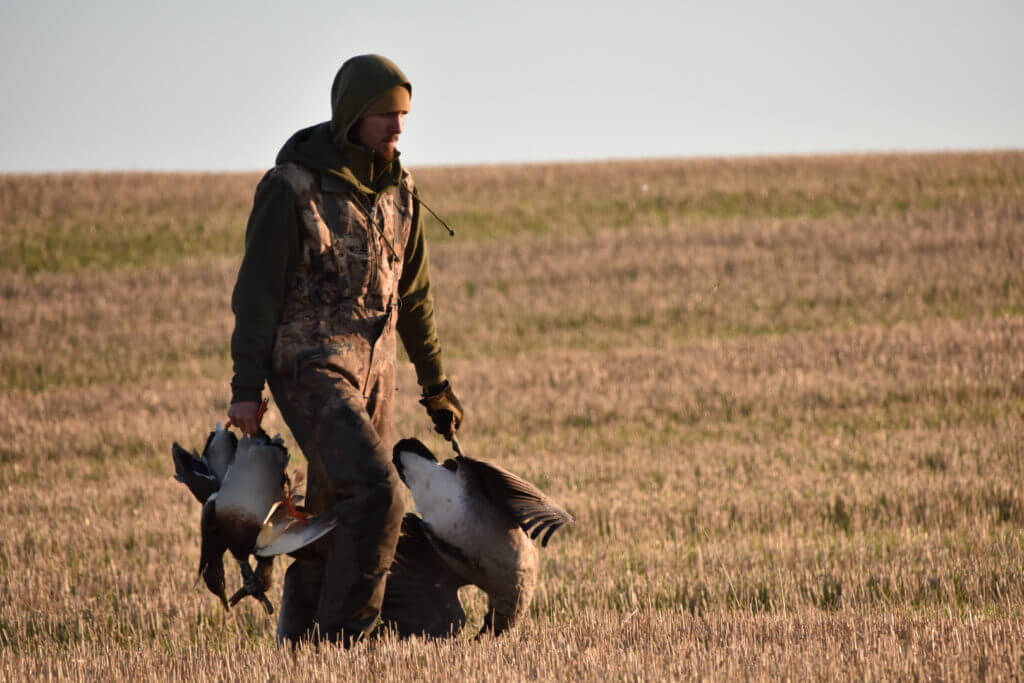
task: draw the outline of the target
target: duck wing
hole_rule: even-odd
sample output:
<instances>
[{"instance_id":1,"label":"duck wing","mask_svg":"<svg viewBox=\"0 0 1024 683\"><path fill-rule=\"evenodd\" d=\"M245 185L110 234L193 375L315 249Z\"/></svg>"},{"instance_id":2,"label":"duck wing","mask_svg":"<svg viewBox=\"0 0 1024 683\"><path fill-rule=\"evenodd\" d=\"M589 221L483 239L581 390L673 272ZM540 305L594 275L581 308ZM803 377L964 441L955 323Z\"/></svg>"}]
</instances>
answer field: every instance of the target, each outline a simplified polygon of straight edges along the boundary
<instances>
[{"instance_id":1,"label":"duck wing","mask_svg":"<svg viewBox=\"0 0 1024 683\"><path fill-rule=\"evenodd\" d=\"M193 452L187 451L175 442L172 446L172 456L175 466L175 479L184 484L201 504L206 502L209 497L218 490L220 485L218 480L205 461Z\"/></svg>"},{"instance_id":2,"label":"duck wing","mask_svg":"<svg viewBox=\"0 0 1024 683\"><path fill-rule=\"evenodd\" d=\"M315 516L306 516L304 509L299 507L293 512L279 500L271 508L256 539L254 554L263 557L292 553L317 540L335 528L338 522L337 516L331 511Z\"/></svg>"},{"instance_id":3,"label":"duck wing","mask_svg":"<svg viewBox=\"0 0 1024 683\"><path fill-rule=\"evenodd\" d=\"M454 637L465 624L466 616L458 596L458 589L468 583L451 570L429 540L422 520L410 512L404 517L396 552L387 582L381 612L382 628L396 631L399 637L417 636Z\"/></svg>"},{"instance_id":4,"label":"duck wing","mask_svg":"<svg viewBox=\"0 0 1024 683\"><path fill-rule=\"evenodd\" d=\"M238 444L238 439L232 431L223 427L220 423L216 423L214 430L208 436L202 456L208 465L210 470L216 477L219 482L223 482L227 471L233 462Z\"/></svg>"},{"instance_id":5,"label":"duck wing","mask_svg":"<svg viewBox=\"0 0 1024 683\"><path fill-rule=\"evenodd\" d=\"M491 502L510 513L516 521L530 537L536 539L543 534L541 545L545 546L553 533L565 525L573 523L573 517L532 484L518 476L499 467L465 456L458 456L454 459L459 471L466 469L479 485L481 489Z\"/></svg>"}]
</instances>

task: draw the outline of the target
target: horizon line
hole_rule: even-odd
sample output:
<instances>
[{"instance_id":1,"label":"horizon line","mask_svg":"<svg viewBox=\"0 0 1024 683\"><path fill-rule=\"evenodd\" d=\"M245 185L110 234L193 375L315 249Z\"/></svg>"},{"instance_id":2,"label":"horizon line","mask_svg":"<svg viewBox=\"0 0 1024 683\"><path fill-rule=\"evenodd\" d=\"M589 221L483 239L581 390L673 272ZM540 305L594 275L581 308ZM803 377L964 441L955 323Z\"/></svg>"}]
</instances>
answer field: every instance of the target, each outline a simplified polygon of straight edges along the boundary
<instances>
[{"instance_id":1,"label":"horizon line","mask_svg":"<svg viewBox=\"0 0 1024 683\"><path fill-rule=\"evenodd\" d=\"M613 164L632 164L646 162L688 162L817 159L850 157L987 155L1024 153L1024 147L1010 147L967 147L858 150L831 150L811 152L713 154L677 155L658 155L642 157L617 157L482 161L477 162L426 164L408 164L406 168L416 170L571 165ZM266 172L271 166L250 169L232 168L213 169L209 168L84 168L25 170L0 170L0 176L24 176L104 174L194 174L225 175L231 174L246 175Z\"/></svg>"}]
</instances>

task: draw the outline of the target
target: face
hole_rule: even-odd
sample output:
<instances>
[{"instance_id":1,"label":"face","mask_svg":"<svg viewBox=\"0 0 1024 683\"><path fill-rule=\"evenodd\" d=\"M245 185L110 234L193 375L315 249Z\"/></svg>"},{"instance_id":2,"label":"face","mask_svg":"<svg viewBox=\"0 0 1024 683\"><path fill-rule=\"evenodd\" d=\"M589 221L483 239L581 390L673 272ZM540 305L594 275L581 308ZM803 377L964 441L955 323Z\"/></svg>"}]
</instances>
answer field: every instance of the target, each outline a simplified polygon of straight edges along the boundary
<instances>
[{"instance_id":1,"label":"face","mask_svg":"<svg viewBox=\"0 0 1024 683\"><path fill-rule=\"evenodd\" d=\"M357 136L362 144L372 149L386 161L391 161L396 157L398 140L404 128L407 111L394 111L364 116L357 124Z\"/></svg>"}]
</instances>

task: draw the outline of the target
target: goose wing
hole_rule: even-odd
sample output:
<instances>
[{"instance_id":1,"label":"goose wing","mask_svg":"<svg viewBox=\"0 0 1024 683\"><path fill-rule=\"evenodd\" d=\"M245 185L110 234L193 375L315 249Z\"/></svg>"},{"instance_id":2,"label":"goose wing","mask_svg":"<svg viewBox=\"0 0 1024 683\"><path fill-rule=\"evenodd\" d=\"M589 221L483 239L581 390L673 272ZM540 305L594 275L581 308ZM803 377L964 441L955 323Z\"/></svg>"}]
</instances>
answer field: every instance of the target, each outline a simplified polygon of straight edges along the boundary
<instances>
[{"instance_id":1,"label":"goose wing","mask_svg":"<svg viewBox=\"0 0 1024 683\"><path fill-rule=\"evenodd\" d=\"M172 456L175 466L175 479L184 484L201 504L206 502L209 497L219 489L219 481L203 459L194 453L187 451L175 442L172 446Z\"/></svg>"},{"instance_id":2,"label":"goose wing","mask_svg":"<svg viewBox=\"0 0 1024 683\"><path fill-rule=\"evenodd\" d=\"M466 468L476 480L485 494L493 503L509 512L530 537L536 539L543 534L541 544L545 546L553 533L565 525L574 522L572 515L555 503L535 486L518 476L499 467L464 456L457 456L455 460L459 470Z\"/></svg>"},{"instance_id":3,"label":"goose wing","mask_svg":"<svg viewBox=\"0 0 1024 683\"><path fill-rule=\"evenodd\" d=\"M467 583L451 570L429 540L421 519L410 512L403 520L396 552L386 586L381 612L382 627L396 631L401 638L411 636L454 637L465 624L466 616L458 596L458 588Z\"/></svg>"}]
</instances>

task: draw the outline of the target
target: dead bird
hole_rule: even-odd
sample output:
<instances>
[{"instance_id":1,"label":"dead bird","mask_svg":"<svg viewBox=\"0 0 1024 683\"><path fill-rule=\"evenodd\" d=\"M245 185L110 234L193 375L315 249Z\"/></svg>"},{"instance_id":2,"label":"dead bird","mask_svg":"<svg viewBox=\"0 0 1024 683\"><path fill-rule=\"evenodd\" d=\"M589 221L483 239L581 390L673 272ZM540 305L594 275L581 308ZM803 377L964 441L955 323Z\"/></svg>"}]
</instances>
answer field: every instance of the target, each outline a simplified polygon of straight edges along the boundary
<instances>
[{"instance_id":1,"label":"dead bird","mask_svg":"<svg viewBox=\"0 0 1024 683\"><path fill-rule=\"evenodd\" d=\"M276 503L286 498L293 499L286 469L290 457L280 437L270 438L264 433L239 440L219 423L208 438L202 456L187 451L175 442L172 447L177 479L186 485L203 506L201 518L201 544L199 574L210 591L219 598L226 610L249 594L259 601L270 614L274 610L266 594L272 581L273 556L280 553L260 549L255 572L249 562L249 555L257 552L257 540ZM293 504L296 516L301 515L302 524L292 528L279 522L277 526L277 547L289 553L328 533L337 523L332 516L310 517ZM240 567L243 585L230 599L226 598L223 553L229 550Z\"/></svg>"},{"instance_id":2,"label":"dead bird","mask_svg":"<svg viewBox=\"0 0 1024 683\"><path fill-rule=\"evenodd\" d=\"M407 611L418 605L436 621L453 629L466 619L450 602L459 585L474 584L489 594L489 606L479 637L487 633L499 634L511 627L526 614L535 589L539 570L539 554L527 534L545 545L557 530L574 521L572 516L529 482L499 467L461 455L440 464L429 449L417 439L404 439L396 444L393 451L394 463L402 479L410 489L422 520L421 529L414 530L427 538L449 573L433 568L437 576L433 582L445 595L425 596L412 606L406 604ZM405 590L400 577L391 593L402 593L406 602L417 600L413 590ZM402 607L397 600L392 599L392 610Z\"/></svg>"}]
</instances>

